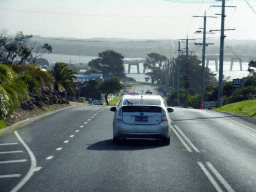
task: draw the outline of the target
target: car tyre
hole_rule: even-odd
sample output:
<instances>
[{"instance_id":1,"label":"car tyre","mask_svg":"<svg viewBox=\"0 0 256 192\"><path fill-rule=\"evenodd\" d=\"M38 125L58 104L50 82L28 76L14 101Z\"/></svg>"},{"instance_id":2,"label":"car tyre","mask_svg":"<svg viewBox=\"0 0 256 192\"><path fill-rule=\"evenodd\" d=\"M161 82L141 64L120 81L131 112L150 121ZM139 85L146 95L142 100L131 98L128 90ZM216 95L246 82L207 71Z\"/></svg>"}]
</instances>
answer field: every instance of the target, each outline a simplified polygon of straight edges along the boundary
<instances>
[{"instance_id":1,"label":"car tyre","mask_svg":"<svg viewBox=\"0 0 256 192\"><path fill-rule=\"evenodd\" d=\"M162 143L165 145L169 145L170 143L170 137L168 138L164 138L162 139Z\"/></svg>"},{"instance_id":2,"label":"car tyre","mask_svg":"<svg viewBox=\"0 0 256 192\"><path fill-rule=\"evenodd\" d=\"M115 144L119 144L120 140L116 137L113 138L113 143Z\"/></svg>"}]
</instances>

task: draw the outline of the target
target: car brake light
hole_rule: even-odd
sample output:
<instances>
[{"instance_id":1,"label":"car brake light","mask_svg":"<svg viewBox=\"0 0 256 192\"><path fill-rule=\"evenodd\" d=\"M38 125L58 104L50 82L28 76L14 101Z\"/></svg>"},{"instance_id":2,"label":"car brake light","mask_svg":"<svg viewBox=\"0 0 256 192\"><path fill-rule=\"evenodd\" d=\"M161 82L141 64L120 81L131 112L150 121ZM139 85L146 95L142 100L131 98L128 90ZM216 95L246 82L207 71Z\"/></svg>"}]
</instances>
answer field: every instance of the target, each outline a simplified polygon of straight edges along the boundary
<instances>
[{"instance_id":1,"label":"car brake light","mask_svg":"<svg viewBox=\"0 0 256 192\"><path fill-rule=\"evenodd\" d=\"M166 113L162 108L162 120L160 121L167 121L167 118Z\"/></svg>"},{"instance_id":2,"label":"car brake light","mask_svg":"<svg viewBox=\"0 0 256 192\"><path fill-rule=\"evenodd\" d=\"M116 120L122 121L122 109L118 109L120 110L117 112Z\"/></svg>"}]
</instances>

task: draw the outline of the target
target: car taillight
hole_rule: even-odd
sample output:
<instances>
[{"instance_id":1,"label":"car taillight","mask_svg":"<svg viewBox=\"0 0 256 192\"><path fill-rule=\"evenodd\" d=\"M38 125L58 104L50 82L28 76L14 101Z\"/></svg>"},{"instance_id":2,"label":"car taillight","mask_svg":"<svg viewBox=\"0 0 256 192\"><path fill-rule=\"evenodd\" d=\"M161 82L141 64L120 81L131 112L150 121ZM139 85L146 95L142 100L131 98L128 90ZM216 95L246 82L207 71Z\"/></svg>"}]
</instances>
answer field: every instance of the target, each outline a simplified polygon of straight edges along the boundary
<instances>
[{"instance_id":1,"label":"car taillight","mask_svg":"<svg viewBox=\"0 0 256 192\"><path fill-rule=\"evenodd\" d=\"M166 113L162 108L162 120L160 121L167 121L167 118Z\"/></svg>"},{"instance_id":2,"label":"car taillight","mask_svg":"<svg viewBox=\"0 0 256 192\"><path fill-rule=\"evenodd\" d=\"M122 109L119 109L117 113L116 120L122 121Z\"/></svg>"}]
</instances>

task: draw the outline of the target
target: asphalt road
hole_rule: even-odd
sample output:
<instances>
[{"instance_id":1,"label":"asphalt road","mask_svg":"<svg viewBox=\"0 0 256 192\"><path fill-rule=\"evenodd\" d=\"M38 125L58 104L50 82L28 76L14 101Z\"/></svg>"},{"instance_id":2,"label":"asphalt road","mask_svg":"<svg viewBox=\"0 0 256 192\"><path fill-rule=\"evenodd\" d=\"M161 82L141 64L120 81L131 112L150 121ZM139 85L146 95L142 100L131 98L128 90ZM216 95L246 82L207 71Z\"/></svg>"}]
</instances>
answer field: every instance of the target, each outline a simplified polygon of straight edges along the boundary
<instances>
[{"instance_id":1,"label":"asphalt road","mask_svg":"<svg viewBox=\"0 0 256 192\"><path fill-rule=\"evenodd\" d=\"M28 192L47 191L131 191L223 191L255 191L256 177L256 137L255 125L233 116L211 111L176 108L170 115L173 124L170 145L164 146L157 141L151 140L131 140L115 146L112 142L112 123L113 113L109 111L110 106L85 106L62 111L39 120L5 137L0 140L0 181L1 191L24 191Z\"/></svg>"}]
</instances>

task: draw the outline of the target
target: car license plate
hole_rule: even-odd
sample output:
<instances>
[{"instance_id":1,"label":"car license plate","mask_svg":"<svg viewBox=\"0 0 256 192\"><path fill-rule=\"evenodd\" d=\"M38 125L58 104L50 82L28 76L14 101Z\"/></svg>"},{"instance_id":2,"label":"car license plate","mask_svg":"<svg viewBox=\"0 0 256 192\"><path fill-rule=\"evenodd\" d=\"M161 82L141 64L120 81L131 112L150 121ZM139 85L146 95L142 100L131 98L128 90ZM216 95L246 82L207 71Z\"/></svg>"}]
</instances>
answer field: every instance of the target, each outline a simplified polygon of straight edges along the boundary
<instances>
[{"instance_id":1,"label":"car license plate","mask_svg":"<svg viewBox=\"0 0 256 192\"><path fill-rule=\"evenodd\" d=\"M135 121L140 121L147 122L148 121L148 117L144 116L135 116Z\"/></svg>"}]
</instances>

